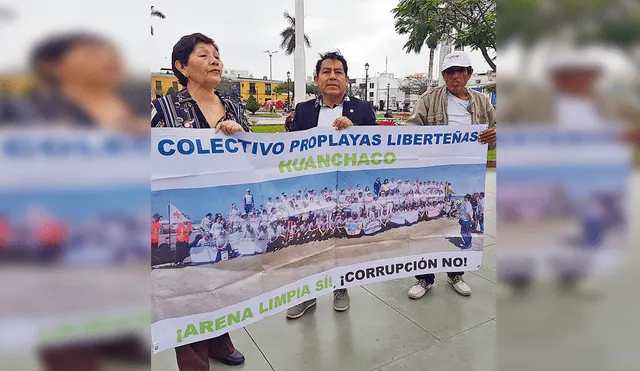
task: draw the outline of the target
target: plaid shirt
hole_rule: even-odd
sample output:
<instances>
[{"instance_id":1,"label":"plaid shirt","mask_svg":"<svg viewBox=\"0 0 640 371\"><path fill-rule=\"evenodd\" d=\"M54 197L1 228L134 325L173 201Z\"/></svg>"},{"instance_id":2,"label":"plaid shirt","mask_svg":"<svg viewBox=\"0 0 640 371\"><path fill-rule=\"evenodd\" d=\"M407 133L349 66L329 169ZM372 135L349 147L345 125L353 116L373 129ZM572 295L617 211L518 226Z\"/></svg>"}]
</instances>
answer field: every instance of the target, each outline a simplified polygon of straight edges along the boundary
<instances>
[{"instance_id":1,"label":"plaid shirt","mask_svg":"<svg viewBox=\"0 0 640 371\"><path fill-rule=\"evenodd\" d=\"M205 128L212 128L220 122L230 120L238 123L248 132L252 131L251 126L244 110L238 101L236 102L216 91L215 93L221 100L225 108L225 113L221 119L212 126L207 122L197 103L191 96L185 87L181 90L172 94L158 98L152 102L151 125L153 127Z\"/></svg>"}]
</instances>

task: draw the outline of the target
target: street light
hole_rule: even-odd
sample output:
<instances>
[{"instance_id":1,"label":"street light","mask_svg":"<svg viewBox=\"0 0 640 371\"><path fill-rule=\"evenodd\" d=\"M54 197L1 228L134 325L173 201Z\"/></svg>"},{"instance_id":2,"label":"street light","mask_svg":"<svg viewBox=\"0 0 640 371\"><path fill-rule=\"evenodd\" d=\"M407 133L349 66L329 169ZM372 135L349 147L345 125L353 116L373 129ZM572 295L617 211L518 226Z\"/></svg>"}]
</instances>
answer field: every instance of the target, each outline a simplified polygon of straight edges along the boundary
<instances>
[{"instance_id":1,"label":"street light","mask_svg":"<svg viewBox=\"0 0 640 371\"><path fill-rule=\"evenodd\" d=\"M386 104L387 110L391 109L389 107L389 98L390 92L389 94L390 87L390 83L387 83L387 98L386 96L387 100Z\"/></svg>"},{"instance_id":2,"label":"street light","mask_svg":"<svg viewBox=\"0 0 640 371\"><path fill-rule=\"evenodd\" d=\"M368 72L369 66L368 62L366 63L365 64L365 69L366 73L365 78L365 99L368 103L369 102L368 91Z\"/></svg>"},{"instance_id":3,"label":"street light","mask_svg":"<svg viewBox=\"0 0 640 371\"><path fill-rule=\"evenodd\" d=\"M273 54L275 54L279 51L273 51L265 50L264 53L268 54L268 55L270 59L270 71L269 80L272 80L272 58Z\"/></svg>"},{"instance_id":4,"label":"street light","mask_svg":"<svg viewBox=\"0 0 640 371\"><path fill-rule=\"evenodd\" d=\"M289 111L291 110L290 101L290 87L291 89L290 82L290 73L288 70L286 74L287 76L287 106Z\"/></svg>"}]
</instances>

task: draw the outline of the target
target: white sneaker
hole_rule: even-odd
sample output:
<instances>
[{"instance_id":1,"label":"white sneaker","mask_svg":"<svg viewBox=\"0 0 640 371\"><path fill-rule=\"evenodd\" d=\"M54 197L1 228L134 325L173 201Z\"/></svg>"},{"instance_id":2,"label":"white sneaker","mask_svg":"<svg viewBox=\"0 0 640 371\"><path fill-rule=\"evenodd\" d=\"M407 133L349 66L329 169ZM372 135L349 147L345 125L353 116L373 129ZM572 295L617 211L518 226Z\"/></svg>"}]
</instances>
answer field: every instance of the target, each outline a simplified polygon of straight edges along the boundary
<instances>
[{"instance_id":1,"label":"white sneaker","mask_svg":"<svg viewBox=\"0 0 640 371\"><path fill-rule=\"evenodd\" d=\"M470 295L472 290L471 290L470 286L466 283L461 275L457 275L452 278L448 277L448 281L460 295L464 296L468 296Z\"/></svg>"},{"instance_id":2,"label":"white sneaker","mask_svg":"<svg viewBox=\"0 0 640 371\"><path fill-rule=\"evenodd\" d=\"M426 279L420 279L409 289L408 294L409 298L414 299L419 299L425 295L428 290L432 287L432 284L428 283Z\"/></svg>"}]
</instances>

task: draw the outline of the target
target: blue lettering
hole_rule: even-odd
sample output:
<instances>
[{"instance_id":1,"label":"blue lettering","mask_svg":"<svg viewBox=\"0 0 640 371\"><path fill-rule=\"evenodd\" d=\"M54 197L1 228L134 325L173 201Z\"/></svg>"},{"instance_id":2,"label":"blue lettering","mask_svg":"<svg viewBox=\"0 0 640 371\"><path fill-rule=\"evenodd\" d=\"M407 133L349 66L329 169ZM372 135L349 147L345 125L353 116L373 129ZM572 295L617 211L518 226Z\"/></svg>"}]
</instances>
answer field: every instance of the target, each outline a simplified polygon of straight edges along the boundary
<instances>
[{"instance_id":1,"label":"blue lettering","mask_svg":"<svg viewBox=\"0 0 640 371\"><path fill-rule=\"evenodd\" d=\"M350 138L352 139L352 143L354 146L357 145L357 139L362 135L358 134L349 134Z\"/></svg>"},{"instance_id":2,"label":"blue lettering","mask_svg":"<svg viewBox=\"0 0 640 371\"><path fill-rule=\"evenodd\" d=\"M170 145L174 145L175 144L172 140L168 139L164 139L159 141L158 146L158 151L161 155L165 156L169 156L174 154L175 153L175 149L171 148L168 150L165 149L166 144Z\"/></svg>"},{"instance_id":3,"label":"blue lettering","mask_svg":"<svg viewBox=\"0 0 640 371\"><path fill-rule=\"evenodd\" d=\"M410 134L403 134L402 141L402 145L403 145L407 146L412 144L412 135Z\"/></svg>"},{"instance_id":4,"label":"blue lettering","mask_svg":"<svg viewBox=\"0 0 640 371\"><path fill-rule=\"evenodd\" d=\"M381 135L379 134L374 134L372 139L374 140L372 142L374 146L377 146L381 144Z\"/></svg>"},{"instance_id":5,"label":"blue lettering","mask_svg":"<svg viewBox=\"0 0 640 371\"><path fill-rule=\"evenodd\" d=\"M433 135L436 139L435 144L440 144L440 138L442 138L443 134L441 133L437 133Z\"/></svg>"},{"instance_id":6,"label":"blue lettering","mask_svg":"<svg viewBox=\"0 0 640 371\"><path fill-rule=\"evenodd\" d=\"M455 144L460 143L461 139L462 139L462 135L460 131L456 131L453 135L452 143Z\"/></svg>"},{"instance_id":7,"label":"blue lettering","mask_svg":"<svg viewBox=\"0 0 640 371\"><path fill-rule=\"evenodd\" d=\"M319 135L318 138L318 146L321 147L323 143L327 142L328 139L326 135Z\"/></svg>"},{"instance_id":8,"label":"blue lettering","mask_svg":"<svg viewBox=\"0 0 640 371\"><path fill-rule=\"evenodd\" d=\"M433 135L431 134L424 134L424 144L433 144L432 141Z\"/></svg>"},{"instance_id":9,"label":"blue lettering","mask_svg":"<svg viewBox=\"0 0 640 371\"><path fill-rule=\"evenodd\" d=\"M306 151L308 148L308 139L303 139L301 142L300 148L300 152Z\"/></svg>"},{"instance_id":10,"label":"blue lettering","mask_svg":"<svg viewBox=\"0 0 640 371\"><path fill-rule=\"evenodd\" d=\"M298 140L293 140L291 143L290 151L289 152L291 153L297 148L300 146L300 141Z\"/></svg>"},{"instance_id":11,"label":"blue lettering","mask_svg":"<svg viewBox=\"0 0 640 371\"><path fill-rule=\"evenodd\" d=\"M194 143L191 141L187 139L182 139L177 143L178 151L179 153L185 155L189 155L193 153L195 149ZM185 150L185 143L187 148Z\"/></svg>"},{"instance_id":12,"label":"blue lettering","mask_svg":"<svg viewBox=\"0 0 640 371\"><path fill-rule=\"evenodd\" d=\"M461 142L468 142L469 140L469 134L467 131L465 134L464 132L463 138L462 136Z\"/></svg>"},{"instance_id":13,"label":"blue lettering","mask_svg":"<svg viewBox=\"0 0 640 371\"><path fill-rule=\"evenodd\" d=\"M261 142L260 144L261 150L262 155L264 156L268 155L270 151L273 146L273 143L269 143L265 149L265 144Z\"/></svg>"},{"instance_id":14,"label":"blue lettering","mask_svg":"<svg viewBox=\"0 0 640 371\"><path fill-rule=\"evenodd\" d=\"M225 142L225 147L226 151L230 153L234 153L238 152L238 148L236 147L231 147L231 143L235 144L238 142L233 138L228 138Z\"/></svg>"},{"instance_id":15,"label":"blue lettering","mask_svg":"<svg viewBox=\"0 0 640 371\"><path fill-rule=\"evenodd\" d=\"M244 140L238 139L238 142L242 144L243 146L243 150L246 154L247 150L247 145L251 144L250 143L250 142Z\"/></svg>"},{"instance_id":16,"label":"blue lettering","mask_svg":"<svg viewBox=\"0 0 640 371\"><path fill-rule=\"evenodd\" d=\"M445 133L444 136L443 144L451 144L452 136L452 134L450 133Z\"/></svg>"},{"instance_id":17,"label":"blue lettering","mask_svg":"<svg viewBox=\"0 0 640 371\"><path fill-rule=\"evenodd\" d=\"M282 142L278 142L274 144L273 148L273 152L275 155L279 155L280 154L284 151L285 147L284 143Z\"/></svg>"},{"instance_id":18,"label":"blue lettering","mask_svg":"<svg viewBox=\"0 0 640 371\"><path fill-rule=\"evenodd\" d=\"M196 141L197 153L200 154L207 154L211 152L207 149L202 148L202 143L200 139L197 139Z\"/></svg>"},{"instance_id":19,"label":"blue lettering","mask_svg":"<svg viewBox=\"0 0 640 371\"><path fill-rule=\"evenodd\" d=\"M309 138L309 148L311 149L316 147L317 142L317 138L314 136Z\"/></svg>"},{"instance_id":20,"label":"blue lettering","mask_svg":"<svg viewBox=\"0 0 640 371\"><path fill-rule=\"evenodd\" d=\"M258 144L259 143L255 142L253 143L252 144L252 149L251 153L255 155L256 153L257 155Z\"/></svg>"},{"instance_id":21,"label":"blue lettering","mask_svg":"<svg viewBox=\"0 0 640 371\"><path fill-rule=\"evenodd\" d=\"M224 151L222 147L222 138L211 138L210 140L211 148L211 152L212 154L219 153L224 153Z\"/></svg>"},{"instance_id":22,"label":"blue lettering","mask_svg":"<svg viewBox=\"0 0 640 371\"><path fill-rule=\"evenodd\" d=\"M370 139L368 135L363 135L363 136L361 140L360 145L362 146L366 145L367 146L371 146L371 144Z\"/></svg>"},{"instance_id":23,"label":"blue lettering","mask_svg":"<svg viewBox=\"0 0 640 371\"><path fill-rule=\"evenodd\" d=\"M414 137L414 145L422 145L423 134L415 134Z\"/></svg>"},{"instance_id":24,"label":"blue lettering","mask_svg":"<svg viewBox=\"0 0 640 371\"><path fill-rule=\"evenodd\" d=\"M347 135L343 134L342 136L341 134L340 140L338 144L339 145L341 146L344 145L348 146L350 143L349 144L349 139Z\"/></svg>"},{"instance_id":25,"label":"blue lettering","mask_svg":"<svg viewBox=\"0 0 640 371\"><path fill-rule=\"evenodd\" d=\"M478 138L479 133L477 132L473 132L472 134L471 132L470 141L472 142L476 142Z\"/></svg>"}]
</instances>

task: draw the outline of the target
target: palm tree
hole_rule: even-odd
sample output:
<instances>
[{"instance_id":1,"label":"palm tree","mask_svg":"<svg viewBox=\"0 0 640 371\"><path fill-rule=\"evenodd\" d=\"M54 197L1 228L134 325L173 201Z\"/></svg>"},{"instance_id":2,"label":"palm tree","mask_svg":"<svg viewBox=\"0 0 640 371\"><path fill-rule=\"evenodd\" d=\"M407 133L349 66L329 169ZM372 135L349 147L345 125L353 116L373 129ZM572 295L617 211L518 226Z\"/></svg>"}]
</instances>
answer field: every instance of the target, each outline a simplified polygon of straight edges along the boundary
<instances>
[{"instance_id":1,"label":"palm tree","mask_svg":"<svg viewBox=\"0 0 640 371\"><path fill-rule=\"evenodd\" d=\"M154 10L154 6L151 6L151 17L157 17L159 18L164 19L167 17L160 11ZM151 34L153 37L154 33L154 29L152 24L151 26Z\"/></svg>"},{"instance_id":2,"label":"palm tree","mask_svg":"<svg viewBox=\"0 0 640 371\"><path fill-rule=\"evenodd\" d=\"M281 49L285 50L285 55L290 55L294 53L295 49L295 18L290 15L286 10L283 15L285 19L289 22L289 26L280 33L282 40L280 47ZM308 37L305 33L304 40L307 46L307 47L311 47L310 42Z\"/></svg>"}]
</instances>

